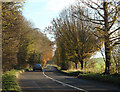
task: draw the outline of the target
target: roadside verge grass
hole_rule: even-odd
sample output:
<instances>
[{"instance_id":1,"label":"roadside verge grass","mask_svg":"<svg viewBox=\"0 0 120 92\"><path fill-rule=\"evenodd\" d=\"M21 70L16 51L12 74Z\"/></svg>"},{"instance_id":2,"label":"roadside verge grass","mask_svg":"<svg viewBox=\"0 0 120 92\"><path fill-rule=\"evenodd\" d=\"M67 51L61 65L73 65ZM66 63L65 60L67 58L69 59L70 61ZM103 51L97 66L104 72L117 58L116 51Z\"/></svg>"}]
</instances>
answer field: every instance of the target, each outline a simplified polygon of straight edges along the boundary
<instances>
[{"instance_id":1,"label":"roadside verge grass","mask_svg":"<svg viewBox=\"0 0 120 92\"><path fill-rule=\"evenodd\" d=\"M5 72L2 76L2 92L21 92L21 89L18 83L16 75L21 71L19 70L10 70L12 71Z\"/></svg>"},{"instance_id":2,"label":"roadside verge grass","mask_svg":"<svg viewBox=\"0 0 120 92\"><path fill-rule=\"evenodd\" d=\"M92 80L104 82L114 84L118 86L120 86L120 74L111 74L107 75L98 73L92 73L88 72L90 73L85 73L81 71L77 70L79 71L73 71L65 70L61 70L61 69L56 67L59 72L60 70L60 72L65 74L69 76L74 76L78 78L84 78L82 79Z\"/></svg>"},{"instance_id":3,"label":"roadside verge grass","mask_svg":"<svg viewBox=\"0 0 120 92\"><path fill-rule=\"evenodd\" d=\"M88 73L84 74L80 74L79 73L78 78L82 78L90 80L94 80L98 81L105 82L113 84L120 86L120 74L112 74L108 75L102 74L96 73L98 74L94 73Z\"/></svg>"}]
</instances>

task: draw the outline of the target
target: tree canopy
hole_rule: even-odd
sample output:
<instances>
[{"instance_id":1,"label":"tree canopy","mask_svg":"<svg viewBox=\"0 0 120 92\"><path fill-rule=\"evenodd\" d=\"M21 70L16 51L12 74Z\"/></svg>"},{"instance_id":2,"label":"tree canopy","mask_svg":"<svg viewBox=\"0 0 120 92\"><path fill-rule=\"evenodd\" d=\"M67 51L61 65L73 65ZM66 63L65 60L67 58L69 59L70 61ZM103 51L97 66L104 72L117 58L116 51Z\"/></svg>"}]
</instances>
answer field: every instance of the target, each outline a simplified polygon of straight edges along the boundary
<instances>
[{"instance_id":1,"label":"tree canopy","mask_svg":"<svg viewBox=\"0 0 120 92\"><path fill-rule=\"evenodd\" d=\"M2 44L3 50L2 55L2 63L3 71L4 71L16 68L25 68L28 64L32 66L35 63L40 63L44 65L48 59L51 59L52 55L52 47L51 43L52 43L38 28L34 28L31 23L32 22L27 21L22 14L22 8L24 3L22 2L2 2L2 36L3 34L2 40Z\"/></svg>"}]
</instances>

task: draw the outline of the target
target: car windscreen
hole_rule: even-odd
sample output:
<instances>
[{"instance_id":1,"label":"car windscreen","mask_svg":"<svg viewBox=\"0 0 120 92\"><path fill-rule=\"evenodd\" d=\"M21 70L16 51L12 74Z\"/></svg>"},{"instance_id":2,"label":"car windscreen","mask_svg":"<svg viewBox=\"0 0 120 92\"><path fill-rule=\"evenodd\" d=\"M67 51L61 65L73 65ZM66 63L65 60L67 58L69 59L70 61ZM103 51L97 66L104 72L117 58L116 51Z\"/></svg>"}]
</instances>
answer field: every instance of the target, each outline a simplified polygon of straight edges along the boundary
<instances>
[{"instance_id":1,"label":"car windscreen","mask_svg":"<svg viewBox=\"0 0 120 92\"><path fill-rule=\"evenodd\" d=\"M36 64L35 67L38 68L42 66L40 64Z\"/></svg>"}]
</instances>

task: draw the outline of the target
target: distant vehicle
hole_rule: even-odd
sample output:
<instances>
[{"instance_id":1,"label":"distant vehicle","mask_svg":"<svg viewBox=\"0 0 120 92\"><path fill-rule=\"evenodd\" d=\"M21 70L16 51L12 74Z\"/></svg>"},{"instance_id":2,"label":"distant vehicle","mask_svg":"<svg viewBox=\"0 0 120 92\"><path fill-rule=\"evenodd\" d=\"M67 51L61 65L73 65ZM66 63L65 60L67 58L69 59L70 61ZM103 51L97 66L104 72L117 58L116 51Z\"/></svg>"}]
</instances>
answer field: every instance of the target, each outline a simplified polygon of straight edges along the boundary
<instances>
[{"instance_id":1,"label":"distant vehicle","mask_svg":"<svg viewBox=\"0 0 120 92\"><path fill-rule=\"evenodd\" d=\"M42 67L41 64L35 64L33 68L33 71L38 70L42 71Z\"/></svg>"}]
</instances>

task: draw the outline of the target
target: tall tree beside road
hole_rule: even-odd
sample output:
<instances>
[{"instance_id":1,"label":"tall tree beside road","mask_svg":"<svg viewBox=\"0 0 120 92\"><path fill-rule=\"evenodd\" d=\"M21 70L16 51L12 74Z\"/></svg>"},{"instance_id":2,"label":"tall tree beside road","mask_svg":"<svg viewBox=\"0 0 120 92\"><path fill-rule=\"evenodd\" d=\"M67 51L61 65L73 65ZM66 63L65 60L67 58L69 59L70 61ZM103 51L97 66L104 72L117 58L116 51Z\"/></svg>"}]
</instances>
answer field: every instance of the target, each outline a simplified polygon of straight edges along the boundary
<instances>
[{"instance_id":1,"label":"tall tree beside road","mask_svg":"<svg viewBox=\"0 0 120 92\"><path fill-rule=\"evenodd\" d=\"M95 29L95 31L97 30L101 35L102 36L94 34L98 37L104 39L105 53L105 59L106 57L105 66L105 74L109 74L110 70L110 65L111 55L111 51L115 45L120 44L120 37L119 37L115 34L119 32L117 31L120 30L120 27L118 26L116 26L116 22L118 19L119 6L117 0L99 0L96 2L92 0L84 1L86 0L78 0L80 4L81 3L82 3L86 6L84 6L85 11L83 12L82 13L80 8L78 11L79 12L75 12L77 13L73 15L83 21L87 21L95 24L97 26L93 28ZM75 15L78 13L79 13L85 18L83 19ZM88 13L84 12L86 11L90 11Z\"/></svg>"},{"instance_id":2,"label":"tall tree beside road","mask_svg":"<svg viewBox=\"0 0 120 92\"><path fill-rule=\"evenodd\" d=\"M53 29L55 33L56 37L57 48L56 52L57 50L56 54L60 54L55 56L58 58L57 60L59 60L60 57L60 61L64 63L70 61L74 62L76 66L76 70L77 69L77 65L79 61L81 65L81 69L83 69L84 61L86 58L90 58L92 54L96 52L98 50L97 45L100 41L99 42L98 38L91 34L92 30L93 29L91 29L93 25L90 23L82 21L77 18L73 18L72 15L74 11L73 11L74 9L70 7L70 8L65 10L61 13L60 18L58 18L53 20Z\"/></svg>"},{"instance_id":3,"label":"tall tree beside road","mask_svg":"<svg viewBox=\"0 0 120 92\"><path fill-rule=\"evenodd\" d=\"M22 7L22 3L18 2L20 3L15 2L17 3L11 2L2 2L2 48L3 46L2 50L3 48L2 52L3 50L2 55L2 64L3 70L8 70L15 66L17 63L17 58L16 58L18 50L18 48L17 50L19 42L18 37L18 33L19 33L21 28L20 27L21 23L20 25L19 23L21 19L21 12L20 7Z\"/></svg>"}]
</instances>

